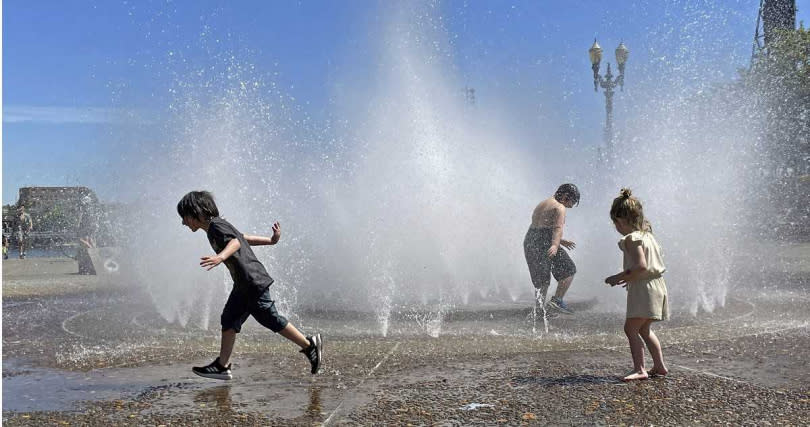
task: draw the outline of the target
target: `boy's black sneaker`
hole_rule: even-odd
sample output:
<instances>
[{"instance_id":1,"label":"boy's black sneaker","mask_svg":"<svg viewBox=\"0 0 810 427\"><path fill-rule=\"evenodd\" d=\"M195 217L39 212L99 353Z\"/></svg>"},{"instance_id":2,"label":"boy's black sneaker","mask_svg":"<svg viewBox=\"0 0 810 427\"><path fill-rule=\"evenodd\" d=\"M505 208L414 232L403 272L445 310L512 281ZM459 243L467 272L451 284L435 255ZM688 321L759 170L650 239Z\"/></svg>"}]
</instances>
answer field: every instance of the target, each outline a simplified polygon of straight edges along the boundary
<instances>
[{"instance_id":1,"label":"boy's black sneaker","mask_svg":"<svg viewBox=\"0 0 810 427\"><path fill-rule=\"evenodd\" d=\"M552 297L548 304L549 307L558 311L564 314L572 315L575 312L566 305L561 298Z\"/></svg>"},{"instance_id":2,"label":"boy's black sneaker","mask_svg":"<svg viewBox=\"0 0 810 427\"><path fill-rule=\"evenodd\" d=\"M232 379L231 364L224 368L219 362L219 357L217 357L212 363L206 366L202 367L193 367L192 370L197 375L208 378L224 380L228 380Z\"/></svg>"},{"instance_id":3,"label":"boy's black sneaker","mask_svg":"<svg viewBox=\"0 0 810 427\"><path fill-rule=\"evenodd\" d=\"M310 343L310 346L300 351L302 353L308 358L311 364L311 374L317 374L319 370L322 359L322 340L320 334L316 334L313 336L307 337Z\"/></svg>"}]
</instances>

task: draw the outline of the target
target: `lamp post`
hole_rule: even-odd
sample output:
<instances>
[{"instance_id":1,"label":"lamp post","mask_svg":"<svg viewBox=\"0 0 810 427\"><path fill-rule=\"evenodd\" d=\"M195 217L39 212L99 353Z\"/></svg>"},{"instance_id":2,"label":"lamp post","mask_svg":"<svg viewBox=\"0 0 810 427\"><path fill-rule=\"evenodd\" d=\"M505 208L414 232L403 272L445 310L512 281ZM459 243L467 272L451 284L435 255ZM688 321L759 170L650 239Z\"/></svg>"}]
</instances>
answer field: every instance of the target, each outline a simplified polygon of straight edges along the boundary
<instances>
[{"instance_id":1,"label":"lamp post","mask_svg":"<svg viewBox=\"0 0 810 427\"><path fill-rule=\"evenodd\" d=\"M604 91L606 102L606 120L604 133L605 145L605 157L609 160L615 155L613 145L613 130L612 126L613 112L613 98L614 90L617 86L623 91L624 75L625 65L629 55L629 49L621 42L615 51L616 61L618 66L619 72L618 76L614 77L611 72L610 62L608 63L606 73L604 77L599 74L600 64L602 57L602 49L596 40L589 50L589 54L592 65L595 93L601 85Z\"/></svg>"}]
</instances>

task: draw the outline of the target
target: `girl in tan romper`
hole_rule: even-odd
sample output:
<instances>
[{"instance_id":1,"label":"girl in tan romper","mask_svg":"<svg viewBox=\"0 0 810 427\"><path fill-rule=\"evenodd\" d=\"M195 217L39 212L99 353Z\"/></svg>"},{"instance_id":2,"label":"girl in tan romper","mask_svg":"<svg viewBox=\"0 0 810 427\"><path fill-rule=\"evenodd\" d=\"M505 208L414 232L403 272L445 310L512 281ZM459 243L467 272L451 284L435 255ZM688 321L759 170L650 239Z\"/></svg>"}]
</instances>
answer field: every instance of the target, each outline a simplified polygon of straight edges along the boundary
<instances>
[{"instance_id":1,"label":"girl in tan romper","mask_svg":"<svg viewBox=\"0 0 810 427\"><path fill-rule=\"evenodd\" d=\"M622 189L619 196L613 202L610 213L611 218L618 232L623 235L618 244L623 253L623 271L604 280L611 286L622 285L627 289L627 310L624 330L628 339L634 366L632 371L623 377L623 381L642 380L654 376L665 376L668 372L664 363L660 342L651 329L652 322L668 319L669 315L666 284L662 276L666 269L661 254L661 250L643 213L641 202L631 195L631 189ZM648 371L644 369L644 346L645 342L653 360L653 367Z\"/></svg>"}]
</instances>

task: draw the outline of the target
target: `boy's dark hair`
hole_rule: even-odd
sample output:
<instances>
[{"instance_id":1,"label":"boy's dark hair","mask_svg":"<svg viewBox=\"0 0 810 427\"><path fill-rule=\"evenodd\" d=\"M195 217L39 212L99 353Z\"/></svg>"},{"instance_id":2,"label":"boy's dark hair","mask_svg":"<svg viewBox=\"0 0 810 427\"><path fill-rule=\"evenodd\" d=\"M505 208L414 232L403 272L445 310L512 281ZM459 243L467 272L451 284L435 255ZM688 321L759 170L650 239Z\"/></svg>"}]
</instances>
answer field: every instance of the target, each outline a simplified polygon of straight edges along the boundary
<instances>
[{"instance_id":1,"label":"boy's dark hair","mask_svg":"<svg viewBox=\"0 0 810 427\"><path fill-rule=\"evenodd\" d=\"M209 220L214 217L218 217L219 213L212 194L207 191L191 191L184 196L178 203L177 208L177 212L182 218L191 217L201 220Z\"/></svg>"},{"instance_id":2,"label":"boy's dark hair","mask_svg":"<svg viewBox=\"0 0 810 427\"><path fill-rule=\"evenodd\" d=\"M554 195L554 198L559 201L561 196L566 195L575 205L579 204L580 197L580 193L578 189L574 184L570 183L566 183L559 186Z\"/></svg>"}]
</instances>

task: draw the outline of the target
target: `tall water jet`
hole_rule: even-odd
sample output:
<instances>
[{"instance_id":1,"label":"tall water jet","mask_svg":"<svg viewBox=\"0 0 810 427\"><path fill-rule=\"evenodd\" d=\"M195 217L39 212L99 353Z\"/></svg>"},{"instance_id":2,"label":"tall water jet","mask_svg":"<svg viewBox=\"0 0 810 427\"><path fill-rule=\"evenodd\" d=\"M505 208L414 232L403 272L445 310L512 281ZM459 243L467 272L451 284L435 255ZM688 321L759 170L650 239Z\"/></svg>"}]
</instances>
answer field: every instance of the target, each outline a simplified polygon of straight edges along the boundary
<instances>
[{"instance_id":1,"label":"tall water jet","mask_svg":"<svg viewBox=\"0 0 810 427\"><path fill-rule=\"evenodd\" d=\"M470 105L462 92L465 81L453 64L454 49L438 8L430 4L395 8L373 33L370 80L339 82L345 97L335 100L328 124L315 124L268 76L269 72L252 65L251 52L214 51L206 65L175 61L168 65L175 76L166 125L167 142L150 146L147 161L134 181L144 210L138 219L148 226L133 236L135 260L143 259L157 241L164 256L141 264L142 282L147 283L162 314L168 321L189 322L193 298L224 299L228 283L197 270L195 259L211 250L201 236L192 236L181 228L173 206L186 191L204 188L214 192L223 215L245 233L268 233L273 220L282 221L283 238L279 246L257 250L276 282L272 290L283 310L294 316L302 309L332 307L374 312L380 334L387 335L396 313L430 312L439 320L453 307L505 295L504 301L531 300L531 285L521 246L533 207L564 181L575 181L583 191L582 206L570 211L567 232L579 245L573 254L580 267L570 295L595 295L611 309L620 309L622 295L603 288L602 280L621 265L616 235L606 214L620 186L630 186L644 202L666 253L674 302L693 311L723 306L728 286L728 251L735 251L740 196L748 184L726 154L752 138L746 129L711 126L711 131L685 133L683 123L703 120L688 94L694 90L686 81L675 89L683 96L647 104L622 125L628 130L617 146L623 153L612 169L597 163L591 146L560 146L559 141L528 133L497 110L511 101L495 97L485 105ZM690 238L707 226L716 231L723 250L694 245ZM214 286L210 297L195 290L199 286ZM735 153L734 162L747 162L746 153ZM527 147L525 140L536 141L537 146ZM716 142L706 149L705 140Z\"/></svg>"},{"instance_id":2,"label":"tall water jet","mask_svg":"<svg viewBox=\"0 0 810 427\"><path fill-rule=\"evenodd\" d=\"M608 218L608 208L621 187L630 187L641 200L662 246L668 270L665 274L673 307L691 312L712 311L725 305L729 291L733 286L735 256L745 249L755 234L756 224L751 222L751 212L759 207L753 196L761 186L758 180L762 151L760 137L763 123L750 106L756 103L755 94L743 90L735 71L729 70L728 63L746 64L748 51L734 47L736 36L729 24L731 15L739 12L719 3L678 5L679 21L653 28L644 39L635 41L637 51L648 53L649 59L643 62L630 60L628 83L618 103L623 121L611 164L594 165L593 176L582 192L593 194L601 208L585 226L589 237L580 254L600 269L616 272L622 266L616 244L619 236L613 231ZM604 301L614 301L614 310L622 306L616 298L604 295ZM615 253L612 266L604 265L605 255ZM587 270L582 272L594 281L604 279Z\"/></svg>"},{"instance_id":3,"label":"tall water jet","mask_svg":"<svg viewBox=\"0 0 810 427\"><path fill-rule=\"evenodd\" d=\"M472 109L459 94L460 82L453 76L445 34L429 7L418 14L401 8L386 25L386 36L382 40L375 84L358 93L353 101L366 104L362 114L337 110L355 126L336 138L306 128L284 96L249 63L229 54L215 55L213 63L199 70L178 62L168 125L170 142L156 147L138 182L141 188L161 187L161 194L144 205L161 214L151 217L163 224L175 224L172 208L183 192L199 187L209 188L218 198L223 215L245 232L262 232L276 219L282 220L283 237L280 246L259 253L277 280L273 290L280 295L282 308L293 308L297 300L318 301L317 305L343 305L362 310L373 307L386 334L392 308L404 304L438 305L438 319L451 304L466 303L470 295L487 295L492 287L507 288L512 295L524 287L526 273L519 241L534 195L522 163L503 126L489 119L486 109ZM192 261L206 250L204 240L179 237L183 230L154 225L155 235L137 235L141 241L171 238L164 245L176 258L139 268L147 273L142 280L166 282L159 272L170 273L172 285L161 287L156 303L177 305L202 278L171 271L183 265L190 271Z\"/></svg>"},{"instance_id":4,"label":"tall water jet","mask_svg":"<svg viewBox=\"0 0 810 427\"><path fill-rule=\"evenodd\" d=\"M201 325L207 327L210 314L201 315L195 307L207 307L219 311L221 304L209 302L225 300L230 282L226 275L202 272L194 261L211 250L204 235L191 235L181 225L174 206L182 195L194 189L208 189L214 193L223 215L246 233L267 234L276 218L294 218L291 212L310 211L296 207L308 199L305 191L294 191L302 197L281 199L281 188L289 189L304 185L299 180L303 162L297 140L286 135L291 119L285 110L287 101L249 62L240 62L232 55L219 54L208 64L193 66L184 62L171 63L175 77L170 90L173 97L164 121L167 142L145 144L146 160L132 177L129 193L133 194L140 212L132 212L132 218L139 226L129 237L129 254L137 265L138 279L152 296L158 310L167 321L186 324L194 313ZM297 294L287 277L306 275L306 256L300 256L296 237L292 235L282 256L284 262L275 262L275 252L264 249L256 249L262 258L270 259L271 271L278 284L274 287L280 308L288 311L295 302ZM284 222L285 231L296 228L294 221ZM213 292L200 289L213 287Z\"/></svg>"},{"instance_id":5,"label":"tall water jet","mask_svg":"<svg viewBox=\"0 0 810 427\"><path fill-rule=\"evenodd\" d=\"M488 112L468 105L460 89L463 85L454 75L446 33L434 11L400 9L386 22L376 65L377 78L366 90L368 98L362 115L349 120L357 125L346 138L357 142L350 147L348 179L337 192L331 210L342 213L333 217L347 220L338 227L344 231L333 238L335 242L352 241L357 254L343 259L344 265L333 265L338 276L360 274L348 280L373 288L375 297L380 291L393 292L375 300L383 302L375 310L389 310L391 298L399 304L431 305L440 300L437 317L446 309L446 304L466 304L470 294L481 294L495 287L523 287L526 272L520 246L515 244L526 225L522 220L532 200L528 176L507 135L492 133L499 126L486 118ZM369 260L365 266L355 267L357 258ZM383 282L369 281L377 277L383 278Z\"/></svg>"}]
</instances>

